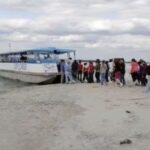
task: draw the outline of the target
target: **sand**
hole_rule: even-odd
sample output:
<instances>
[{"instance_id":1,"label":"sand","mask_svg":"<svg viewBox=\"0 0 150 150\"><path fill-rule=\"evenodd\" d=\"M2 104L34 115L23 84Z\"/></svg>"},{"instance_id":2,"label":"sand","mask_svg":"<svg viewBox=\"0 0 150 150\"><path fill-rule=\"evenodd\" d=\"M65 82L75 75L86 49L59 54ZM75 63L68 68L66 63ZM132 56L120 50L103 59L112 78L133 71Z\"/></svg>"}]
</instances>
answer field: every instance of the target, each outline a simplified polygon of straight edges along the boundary
<instances>
[{"instance_id":1,"label":"sand","mask_svg":"<svg viewBox=\"0 0 150 150\"><path fill-rule=\"evenodd\" d=\"M69 85L61 84L38 86L27 86L10 91L12 92L1 93L0 98L0 150L150 150L150 118L149 116L150 112L150 93L143 93L144 88L132 86L131 83L126 86L121 88L116 86L111 83L107 86L101 86L98 84L78 84ZM128 139L132 140L132 144L124 144L120 145L120 141L128 138Z\"/></svg>"}]
</instances>

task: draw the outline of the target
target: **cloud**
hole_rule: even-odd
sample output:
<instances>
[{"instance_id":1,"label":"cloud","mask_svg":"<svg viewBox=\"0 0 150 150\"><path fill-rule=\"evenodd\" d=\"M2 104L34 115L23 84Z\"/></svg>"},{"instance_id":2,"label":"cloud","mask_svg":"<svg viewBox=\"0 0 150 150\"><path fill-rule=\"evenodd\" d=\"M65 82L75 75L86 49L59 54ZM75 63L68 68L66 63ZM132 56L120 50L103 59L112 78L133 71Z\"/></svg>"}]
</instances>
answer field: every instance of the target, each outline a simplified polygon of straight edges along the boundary
<instances>
[{"instance_id":1,"label":"cloud","mask_svg":"<svg viewBox=\"0 0 150 150\"><path fill-rule=\"evenodd\" d=\"M116 0L71 0L32 0L28 1L22 0L6 0L4 1L0 0L0 11L2 15L0 17L0 40L1 47L6 49L8 45L6 43L11 41L15 44L17 49L22 43L22 46L26 47L45 44L52 44L53 47L59 45L63 47L77 48L83 51L88 49L88 53L94 50L93 54L100 49L104 49L103 53L107 55L115 53L121 54L121 49L128 49L135 52L136 50L143 49L149 49L150 41L150 20L149 16L150 10L149 11L150 2L147 0L124 0L120 1ZM78 52L82 54L82 52L78 50ZM11 12L13 12L13 17L11 13ZM16 14L20 14L19 16Z\"/></svg>"}]
</instances>

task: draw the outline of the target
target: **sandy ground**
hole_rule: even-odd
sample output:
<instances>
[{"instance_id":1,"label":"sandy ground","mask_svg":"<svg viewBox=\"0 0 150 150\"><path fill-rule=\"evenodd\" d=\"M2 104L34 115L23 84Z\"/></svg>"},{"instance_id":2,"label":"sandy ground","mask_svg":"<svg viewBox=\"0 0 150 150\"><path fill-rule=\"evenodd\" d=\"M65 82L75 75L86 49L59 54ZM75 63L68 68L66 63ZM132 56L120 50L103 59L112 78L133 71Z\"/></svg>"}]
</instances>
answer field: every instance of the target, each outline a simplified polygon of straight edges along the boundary
<instances>
[{"instance_id":1,"label":"sandy ground","mask_svg":"<svg viewBox=\"0 0 150 150\"><path fill-rule=\"evenodd\" d=\"M122 88L115 86L112 83L107 86L101 86L95 83L96 84L82 84L62 85L58 84L54 85L34 86L26 86L21 88L15 89L10 92L1 93L0 98L0 150L150 150L150 93L144 93L142 87L136 87L129 85ZM120 145L120 141L121 141L127 138L132 140L132 144L126 144ZM126 113L127 109L130 113Z\"/></svg>"}]
</instances>

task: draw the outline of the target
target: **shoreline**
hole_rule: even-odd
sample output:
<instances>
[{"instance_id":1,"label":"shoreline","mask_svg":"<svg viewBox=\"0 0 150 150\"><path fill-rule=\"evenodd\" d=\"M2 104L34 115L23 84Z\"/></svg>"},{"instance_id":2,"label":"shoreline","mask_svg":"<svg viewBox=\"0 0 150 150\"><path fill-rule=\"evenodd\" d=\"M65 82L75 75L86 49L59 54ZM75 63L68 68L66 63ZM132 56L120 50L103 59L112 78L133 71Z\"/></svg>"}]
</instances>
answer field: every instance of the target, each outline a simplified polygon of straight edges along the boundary
<instances>
[{"instance_id":1,"label":"shoreline","mask_svg":"<svg viewBox=\"0 0 150 150\"><path fill-rule=\"evenodd\" d=\"M115 86L111 83L107 86L102 86L96 83L92 84L87 83L83 84L69 84L39 85L19 87L10 91L0 95L0 116L1 120L0 129L0 139L1 137L0 145L1 149L14 150L18 149L23 150L29 149L48 150L50 149L55 150L85 150L89 149L96 150L102 149L103 150L122 150L126 149L145 150L149 148L150 128L150 120L148 115L150 112L150 100L149 102L150 93L144 93L142 87L136 87L131 85L131 81L126 86L122 88ZM120 145L120 141L125 139L130 139L133 144L125 145ZM127 110L131 113L126 113Z\"/></svg>"}]
</instances>

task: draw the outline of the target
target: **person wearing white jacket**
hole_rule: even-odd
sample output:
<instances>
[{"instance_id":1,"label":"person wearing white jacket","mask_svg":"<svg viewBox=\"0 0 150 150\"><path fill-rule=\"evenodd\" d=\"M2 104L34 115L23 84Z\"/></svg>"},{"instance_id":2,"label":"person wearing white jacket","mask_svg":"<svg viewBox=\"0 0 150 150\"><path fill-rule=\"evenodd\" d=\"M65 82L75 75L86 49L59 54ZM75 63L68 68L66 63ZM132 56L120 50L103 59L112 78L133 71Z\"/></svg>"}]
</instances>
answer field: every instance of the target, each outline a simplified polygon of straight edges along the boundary
<instances>
[{"instance_id":1,"label":"person wearing white jacket","mask_svg":"<svg viewBox=\"0 0 150 150\"><path fill-rule=\"evenodd\" d=\"M107 65L106 64L104 60L101 62L100 69L100 82L102 86L103 84L107 85L106 78Z\"/></svg>"},{"instance_id":2,"label":"person wearing white jacket","mask_svg":"<svg viewBox=\"0 0 150 150\"><path fill-rule=\"evenodd\" d=\"M68 60L67 59L64 66L65 78L65 82L68 83L74 83L74 81L72 75L72 65L70 61Z\"/></svg>"}]
</instances>

